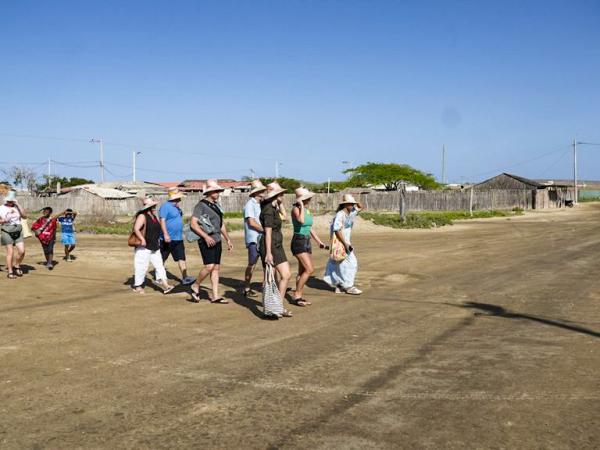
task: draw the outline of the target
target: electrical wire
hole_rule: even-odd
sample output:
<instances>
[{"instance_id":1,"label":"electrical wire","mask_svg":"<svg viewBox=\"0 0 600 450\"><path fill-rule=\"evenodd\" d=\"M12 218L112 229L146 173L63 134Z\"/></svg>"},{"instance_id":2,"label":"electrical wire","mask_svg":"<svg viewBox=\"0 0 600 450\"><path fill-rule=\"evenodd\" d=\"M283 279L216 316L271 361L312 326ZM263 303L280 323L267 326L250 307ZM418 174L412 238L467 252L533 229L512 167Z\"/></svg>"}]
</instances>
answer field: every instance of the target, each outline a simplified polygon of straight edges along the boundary
<instances>
[{"instance_id":1,"label":"electrical wire","mask_svg":"<svg viewBox=\"0 0 600 450\"><path fill-rule=\"evenodd\" d=\"M476 179L482 176L505 171L509 169L525 165L543 158L550 155L563 151L564 151L567 146L563 145L558 149L541 154L533 158L516 163L508 166L504 166L504 167L486 171L466 177L464 178L471 179Z\"/></svg>"},{"instance_id":2,"label":"electrical wire","mask_svg":"<svg viewBox=\"0 0 600 450\"><path fill-rule=\"evenodd\" d=\"M540 174L539 178L543 178L546 173L547 173L553 168L561 161L563 160L566 155L570 152L570 150L566 150L559 156L560 157L549 166Z\"/></svg>"}]
</instances>

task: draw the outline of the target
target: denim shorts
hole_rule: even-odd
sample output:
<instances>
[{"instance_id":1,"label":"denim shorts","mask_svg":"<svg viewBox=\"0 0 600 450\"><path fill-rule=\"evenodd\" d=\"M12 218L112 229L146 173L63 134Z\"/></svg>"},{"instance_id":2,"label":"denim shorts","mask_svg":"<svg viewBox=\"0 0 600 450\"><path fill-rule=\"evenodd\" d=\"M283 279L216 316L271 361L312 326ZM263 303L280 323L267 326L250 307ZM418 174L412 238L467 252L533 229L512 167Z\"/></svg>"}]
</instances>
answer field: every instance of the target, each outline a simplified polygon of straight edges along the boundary
<instances>
[{"instance_id":1,"label":"denim shorts","mask_svg":"<svg viewBox=\"0 0 600 450\"><path fill-rule=\"evenodd\" d=\"M294 234L291 243L291 251L294 256L298 254L305 253L312 254L311 236L307 236L298 234Z\"/></svg>"}]
</instances>

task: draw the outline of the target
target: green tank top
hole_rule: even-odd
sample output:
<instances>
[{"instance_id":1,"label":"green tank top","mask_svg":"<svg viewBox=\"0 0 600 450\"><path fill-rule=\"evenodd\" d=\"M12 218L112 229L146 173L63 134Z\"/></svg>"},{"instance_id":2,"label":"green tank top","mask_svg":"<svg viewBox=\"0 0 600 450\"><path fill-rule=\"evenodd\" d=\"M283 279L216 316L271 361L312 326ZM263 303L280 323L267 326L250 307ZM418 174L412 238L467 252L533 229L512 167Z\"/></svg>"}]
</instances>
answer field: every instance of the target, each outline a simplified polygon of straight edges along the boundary
<instances>
[{"instance_id":1,"label":"green tank top","mask_svg":"<svg viewBox=\"0 0 600 450\"><path fill-rule=\"evenodd\" d=\"M293 215L292 218L293 228L295 234L299 234L305 236L310 236L310 231L312 227L313 223L313 216L308 209L305 209L304 216L304 224L301 224Z\"/></svg>"}]
</instances>

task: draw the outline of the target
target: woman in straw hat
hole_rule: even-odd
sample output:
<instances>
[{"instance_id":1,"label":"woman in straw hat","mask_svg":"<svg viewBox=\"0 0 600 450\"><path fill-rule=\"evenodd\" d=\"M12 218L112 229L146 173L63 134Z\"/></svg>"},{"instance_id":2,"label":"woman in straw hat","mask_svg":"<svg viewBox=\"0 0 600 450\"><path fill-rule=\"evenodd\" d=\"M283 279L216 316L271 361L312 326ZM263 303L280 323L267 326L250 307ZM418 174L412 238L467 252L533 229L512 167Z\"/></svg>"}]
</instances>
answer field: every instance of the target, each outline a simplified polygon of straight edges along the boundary
<instances>
[{"instance_id":1,"label":"woman in straw hat","mask_svg":"<svg viewBox=\"0 0 600 450\"><path fill-rule=\"evenodd\" d=\"M180 205L184 195L178 188L170 188L168 192L168 201L161 206L159 210L159 214L161 227L161 252L164 264L170 255L178 265L182 276L181 283L184 285L191 285L196 279L188 276L184 241L183 240L183 229L184 225L183 218L183 213Z\"/></svg>"},{"instance_id":2,"label":"woman in straw hat","mask_svg":"<svg viewBox=\"0 0 600 450\"><path fill-rule=\"evenodd\" d=\"M340 202L336 215L331 225L331 237L335 236L343 246L346 254L346 258L339 263L330 257L325 271L324 281L334 288L336 293L340 293L345 292L352 295L359 295L363 292L354 286L358 265L353 246L351 243L351 233L355 218L362 209L361 204L355 200L353 196L349 194L345 194Z\"/></svg>"},{"instance_id":3,"label":"woman in straw hat","mask_svg":"<svg viewBox=\"0 0 600 450\"><path fill-rule=\"evenodd\" d=\"M279 275L278 289L282 296L285 295L290 277L291 277L290 268L283 245L282 222L287 219L287 215L283 203L284 194L285 190L276 181L268 184L264 200L261 204L261 213L260 217L261 225L264 230L264 236L260 241L259 252L264 265L270 265L274 267ZM283 317L291 317L292 313L284 309Z\"/></svg>"},{"instance_id":4,"label":"woman in straw hat","mask_svg":"<svg viewBox=\"0 0 600 450\"><path fill-rule=\"evenodd\" d=\"M229 252L234 248L227 232L226 226L223 220L223 213L217 202L224 189L218 185L215 180L208 180L203 192L204 198L195 206L192 217L191 227L194 232L200 236L198 243L204 266L197 277L196 282L191 285L191 293L194 301L200 302L200 285L204 279L210 276L213 295L209 297L210 303L221 304L228 304L227 300L219 296L219 276L222 252L222 238L226 240Z\"/></svg>"},{"instance_id":5,"label":"woman in straw hat","mask_svg":"<svg viewBox=\"0 0 600 450\"><path fill-rule=\"evenodd\" d=\"M296 288L293 299L293 303L302 307L312 304L303 298L303 290L306 283L314 271L314 267L312 257L312 251L311 238L316 241L321 249L328 248L321 240L312 228L313 224L313 216L308 207L310 201L315 194L303 187L301 187L295 190L296 200L292 210L292 221L294 232L291 244L291 248L292 254L298 259L298 274L296 280Z\"/></svg>"},{"instance_id":6,"label":"woman in straw hat","mask_svg":"<svg viewBox=\"0 0 600 450\"><path fill-rule=\"evenodd\" d=\"M14 279L23 275L21 264L25 255L25 247L22 223L22 219L26 218L26 211L17 203L16 193L13 191L9 191L2 206L0 206L0 239L1 245L6 247L7 278ZM14 260L16 255L16 262Z\"/></svg>"},{"instance_id":7,"label":"woman in straw hat","mask_svg":"<svg viewBox=\"0 0 600 450\"><path fill-rule=\"evenodd\" d=\"M168 283L166 272L164 267L159 243L161 227L156 212L157 202L150 198L146 198L143 203L143 207L137 212L133 230L140 243L135 249L134 260L134 267L135 271L133 288L136 293L141 294L145 294L144 287L146 273L150 264L153 265L157 282L162 288L165 295L174 288Z\"/></svg>"},{"instance_id":8,"label":"woman in straw hat","mask_svg":"<svg viewBox=\"0 0 600 450\"><path fill-rule=\"evenodd\" d=\"M245 271L245 276L243 293L245 297L254 296L257 294L251 289L251 282L254 269L259 258L258 243L263 233L263 229L260 223L261 206L260 204L263 199L267 189L259 179L252 181L251 186L250 197L244 207L244 227L245 243L248 254L248 264Z\"/></svg>"}]
</instances>

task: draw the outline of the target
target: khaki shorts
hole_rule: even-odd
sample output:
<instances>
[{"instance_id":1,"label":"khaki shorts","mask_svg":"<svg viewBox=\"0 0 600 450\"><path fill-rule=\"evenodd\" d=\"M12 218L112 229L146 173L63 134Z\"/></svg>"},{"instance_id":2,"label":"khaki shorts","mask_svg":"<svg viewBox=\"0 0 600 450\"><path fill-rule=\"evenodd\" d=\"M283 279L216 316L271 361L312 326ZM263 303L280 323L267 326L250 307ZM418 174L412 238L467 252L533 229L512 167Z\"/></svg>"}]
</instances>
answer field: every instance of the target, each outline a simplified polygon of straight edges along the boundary
<instances>
[{"instance_id":1,"label":"khaki shorts","mask_svg":"<svg viewBox=\"0 0 600 450\"><path fill-rule=\"evenodd\" d=\"M1 233L0 242L2 246L15 245L24 242L22 226L20 224L14 225L9 225L5 224L1 226Z\"/></svg>"}]
</instances>

